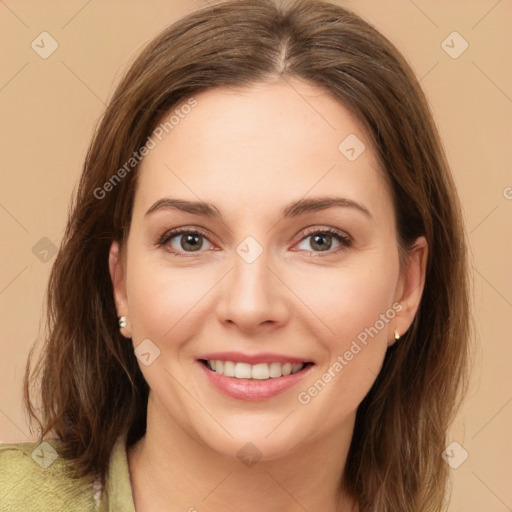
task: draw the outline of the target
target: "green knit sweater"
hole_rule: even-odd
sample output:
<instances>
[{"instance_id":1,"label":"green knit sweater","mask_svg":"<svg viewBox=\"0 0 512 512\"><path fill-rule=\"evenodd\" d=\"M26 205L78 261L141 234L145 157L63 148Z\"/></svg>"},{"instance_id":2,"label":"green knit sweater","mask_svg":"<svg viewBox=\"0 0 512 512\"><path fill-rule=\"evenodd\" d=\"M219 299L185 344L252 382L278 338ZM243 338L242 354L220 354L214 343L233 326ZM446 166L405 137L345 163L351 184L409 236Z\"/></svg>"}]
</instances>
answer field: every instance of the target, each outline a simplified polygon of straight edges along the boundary
<instances>
[{"instance_id":1,"label":"green knit sweater","mask_svg":"<svg viewBox=\"0 0 512 512\"><path fill-rule=\"evenodd\" d=\"M125 435L121 435L117 440L111 454L109 469L104 490L95 482L91 483L85 479L72 479L70 475L70 463L59 455L60 440L52 439L35 442L0 444L0 512L135 512L126 453Z\"/></svg>"}]
</instances>

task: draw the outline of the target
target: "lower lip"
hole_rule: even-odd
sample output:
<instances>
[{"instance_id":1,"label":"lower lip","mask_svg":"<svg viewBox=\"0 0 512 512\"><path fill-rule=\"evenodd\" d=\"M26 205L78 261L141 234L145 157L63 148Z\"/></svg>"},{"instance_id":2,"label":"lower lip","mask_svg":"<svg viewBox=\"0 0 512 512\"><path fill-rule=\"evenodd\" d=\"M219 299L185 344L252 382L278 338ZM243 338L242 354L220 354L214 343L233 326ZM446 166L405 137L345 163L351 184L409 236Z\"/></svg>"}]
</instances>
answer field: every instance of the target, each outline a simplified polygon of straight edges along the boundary
<instances>
[{"instance_id":1,"label":"lower lip","mask_svg":"<svg viewBox=\"0 0 512 512\"><path fill-rule=\"evenodd\" d=\"M213 386L226 395L233 398L249 401L261 401L269 399L280 394L296 385L304 376L310 372L314 365L309 366L296 373L285 376L262 380L254 379L240 379L233 377L228 377L217 373L209 369L202 363L197 360L197 363L205 374Z\"/></svg>"}]
</instances>

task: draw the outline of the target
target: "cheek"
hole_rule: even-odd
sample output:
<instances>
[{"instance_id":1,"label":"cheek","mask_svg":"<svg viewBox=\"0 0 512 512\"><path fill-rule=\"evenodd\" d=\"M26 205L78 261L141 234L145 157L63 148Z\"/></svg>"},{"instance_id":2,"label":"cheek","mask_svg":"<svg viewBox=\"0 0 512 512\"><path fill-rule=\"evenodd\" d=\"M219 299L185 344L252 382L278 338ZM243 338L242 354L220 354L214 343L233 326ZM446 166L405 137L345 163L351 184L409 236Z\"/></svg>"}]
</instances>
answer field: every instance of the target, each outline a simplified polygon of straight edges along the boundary
<instances>
[{"instance_id":1,"label":"cheek","mask_svg":"<svg viewBox=\"0 0 512 512\"><path fill-rule=\"evenodd\" d=\"M392 328L397 306L393 307L393 300L399 265L385 264L377 257L372 264L359 264L338 269L334 272L325 273L319 272L314 280L315 286L310 289L308 299L312 310L317 311L320 318L329 329L322 337L318 337L326 354L316 375L302 386L297 397L298 402L307 407L310 417L322 416L325 420L324 428L334 428L348 414L355 411L370 389L380 370L387 348L387 341Z\"/></svg>"},{"instance_id":2,"label":"cheek","mask_svg":"<svg viewBox=\"0 0 512 512\"><path fill-rule=\"evenodd\" d=\"M391 308L398 276L398 264L394 265L392 261L384 262L382 257L373 257L371 254L364 258L354 258L354 262L335 268L317 268L294 276L294 290L321 322L325 332L332 336L327 336L329 345L341 349L345 346L346 342L356 337L359 333L372 326L378 321L381 315ZM384 339L386 336L386 329L382 329Z\"/></svg>"},{"instance_id":3,"label":"cheek","mask_svg":"<svg viewBox=\"0 0 512 512\"><path fill-rule=\"evenodd\" d=\"M143 255L134 254L128 267L127 282L127 290L130 314L133 328L133 334L134 343L145 338L157 340L186 338L187 327L195 324L197 315L200 310L200 300L205 296L215 283L215 276L210 276L208 272L167 266L152 261Z\"/></svg>"}]
</instances>

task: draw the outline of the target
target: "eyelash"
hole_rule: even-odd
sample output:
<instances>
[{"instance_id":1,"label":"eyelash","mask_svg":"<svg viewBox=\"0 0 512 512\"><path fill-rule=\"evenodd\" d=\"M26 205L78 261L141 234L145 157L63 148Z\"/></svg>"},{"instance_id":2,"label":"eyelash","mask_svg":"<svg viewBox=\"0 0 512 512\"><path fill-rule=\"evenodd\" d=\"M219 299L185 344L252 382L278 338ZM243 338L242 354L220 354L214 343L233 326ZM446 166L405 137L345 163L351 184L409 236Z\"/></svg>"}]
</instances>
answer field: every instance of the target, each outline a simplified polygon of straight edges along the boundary
<instances>
[{"instance_id":1,"label":"eyelash","mask_svg":"<svg viewBox=\"0 0 512 512\"><path fill-rule=\"evenodd\" d=\"M322 257L331 255L341 251L352 246L353 240L350 236L332 228L325 228L321 229L317 228L308 228L297 243L301 242L310 236L318 234L323 235L328 235L334 237L340 244L342 247L334 250L320 251L305 251L318 257ZM211 243L208 235L203 231L197 228L175 228L165 232L156 243L157 246L165 246L170 240L178 235L184 234L197 235L204 237ZM185 252L179 252L174 250L166 249L171 253L179 257L193 257L195 252L201 253L205 251L192 251L188 254Z\"/></svg>"}]
</instances>

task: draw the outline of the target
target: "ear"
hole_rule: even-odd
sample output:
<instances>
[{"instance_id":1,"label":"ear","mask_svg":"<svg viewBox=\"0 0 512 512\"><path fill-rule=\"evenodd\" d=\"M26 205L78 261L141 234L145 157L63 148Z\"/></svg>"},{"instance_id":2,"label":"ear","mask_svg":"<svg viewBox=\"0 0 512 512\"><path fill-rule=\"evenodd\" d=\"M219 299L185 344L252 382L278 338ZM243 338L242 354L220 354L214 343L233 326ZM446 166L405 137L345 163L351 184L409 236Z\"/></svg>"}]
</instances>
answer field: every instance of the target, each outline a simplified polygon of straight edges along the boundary
<instances>
[{"instance_id":1,"label":"ear","mask_svg":"<svg viewBox=\"0 0 512 512\"><path fill-rule=\"evenodd\" d=\"M127 326L120 329L121 334L127 338L131 338L131 329L126 287L126 271L118 241L113 241L109 253L109 269L113 287L115 304L118 317L125 316L127 320Z\"/></svg>"},{"instance_id":2,"label":"ear","mask_svg":"<svg viewBox=\"0 0 512 512\"><path fill-rule=\"evenodd\" d=\"M401 273L397 287L395 301L399 303L401 308L396 314L393 329L396 329L401 336L408 330L412 323L419 307L424 288L428 255L428 245L426 239L422 236L417 239L412 249L408 254L405 265ZM391 338L388 342L388 346L392 345L395 341L393 331Z\"/></svg>"}]
</instances>

